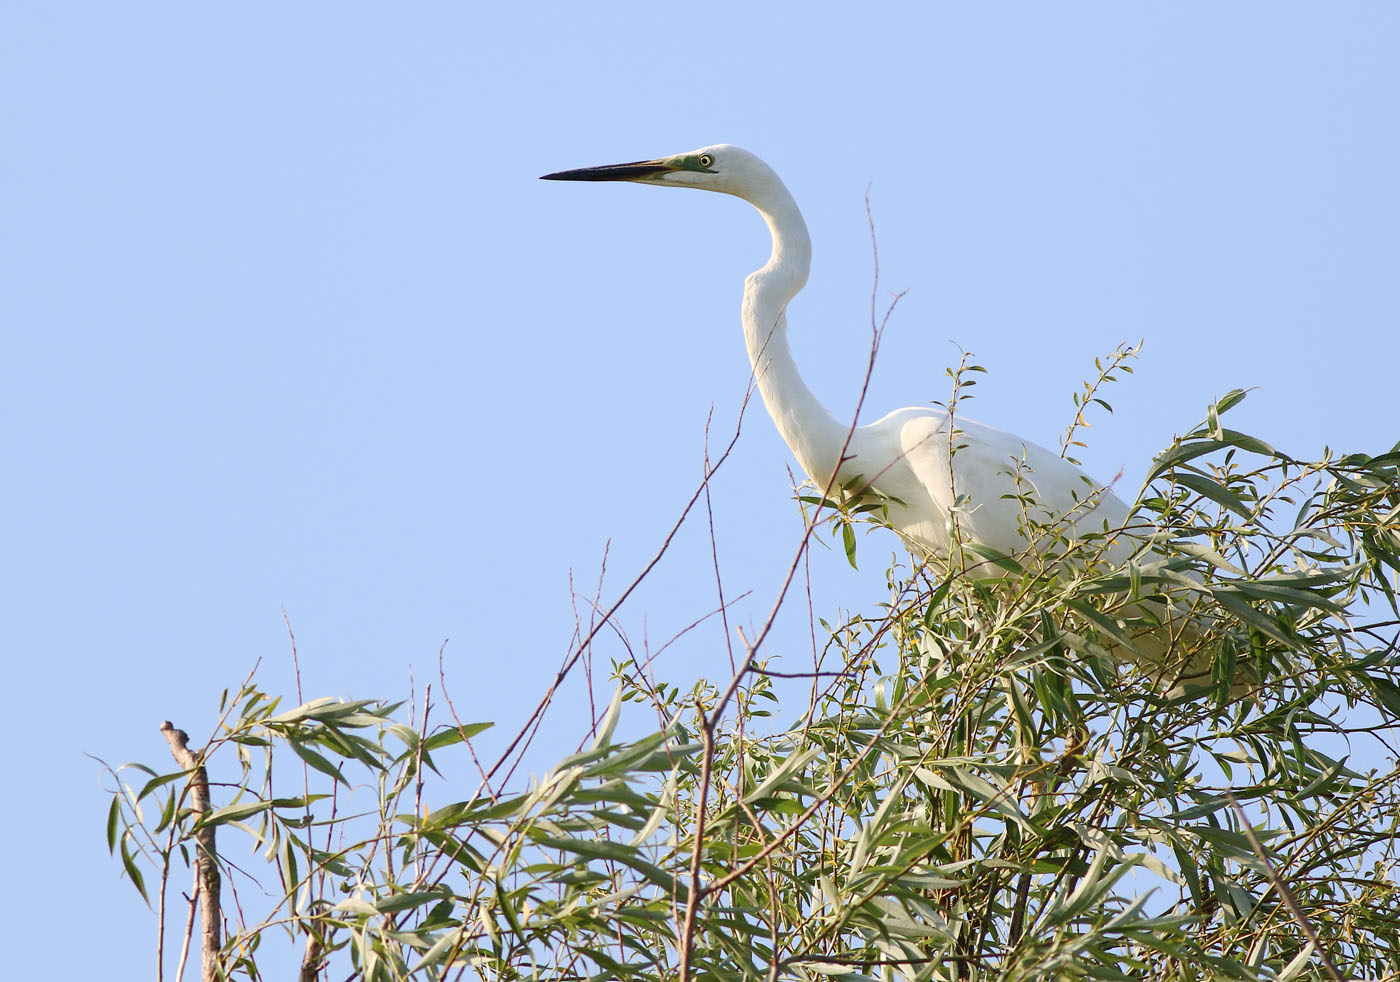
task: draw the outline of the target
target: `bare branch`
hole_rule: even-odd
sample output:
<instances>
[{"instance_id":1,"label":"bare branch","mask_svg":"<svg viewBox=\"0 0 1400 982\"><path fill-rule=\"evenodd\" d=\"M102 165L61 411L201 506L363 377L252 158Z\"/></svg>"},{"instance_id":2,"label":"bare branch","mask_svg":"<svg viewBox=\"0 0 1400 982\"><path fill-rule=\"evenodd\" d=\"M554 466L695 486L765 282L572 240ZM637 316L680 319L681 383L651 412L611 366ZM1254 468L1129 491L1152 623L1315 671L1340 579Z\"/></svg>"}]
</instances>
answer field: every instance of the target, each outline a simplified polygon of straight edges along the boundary
<instances>
[{"instance_id":1,"label":"bare branch","mask_svg":"<svg viewBox=\"0 0 1400 982\"><path fill-rule=\"evenodd\" d=\"M220 877L214 825L195 829L194 836L197 848L196 872L201 913L201 982L214 982L220 975L221 926ZM210 811L210 803L207 772L200 760L188 747L188 734L165 721L160 728L168 743L177 765L189 773L189 786L191 794L191 819L197 826L203 816Z\"/></svg>"}]
</instances>

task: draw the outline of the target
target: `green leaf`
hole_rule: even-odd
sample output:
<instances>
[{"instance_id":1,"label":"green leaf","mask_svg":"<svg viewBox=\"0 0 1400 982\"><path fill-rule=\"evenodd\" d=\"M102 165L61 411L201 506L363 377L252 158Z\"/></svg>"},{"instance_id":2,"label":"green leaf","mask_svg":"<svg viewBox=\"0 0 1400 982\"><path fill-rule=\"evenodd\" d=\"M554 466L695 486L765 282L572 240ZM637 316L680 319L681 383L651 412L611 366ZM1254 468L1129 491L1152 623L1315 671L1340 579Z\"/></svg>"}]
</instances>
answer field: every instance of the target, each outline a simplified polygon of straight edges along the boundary
<instances>
[{"instance_id":1,"label":"green leaf","mask_svg":"<svg viewBox=\"0 0 1400 982\"><path fill-rule=\"evenodd\" d=\"M504 888L498 877L495 882L495 898L512 932L518 937L524 936L519 917L510 892Z\"/></svg>"},{"instance_id":2,"label":"green leaf","mask_svg":"<svg viewBox=\"0 0 1400 982\"><path fill-rule=\"evenodd\" d=\"M615 691L597 731L593 744L595 750L609 745L620 716L623 690L620 685Z\"/></svg>"},{"instance_id":3,"label":"green leaf","mask_svg":"<svg viewBox=\"0 0 1400 982\"><path fill-rule=\"evenodd\" d=\"M1173 551L1204 560L1217 567L1239 576L1246 575L1242 569L1231 563L1217 551L1204 544L1189 540L1182 539L1173 541L1170 546Z\"/></svg>"},{"instance_id":4,"label":"green leaf","mask_svg":"<svg viewBox=\"0 0 1400 982\"><path fill-rule=\"evenodd\" d=\"M428 751L435 750L470 739L492 727L494 723L489 722L465 724L461 727L451 726L431 735L423 742L423 750Z\"/></svg>"},{"instance_id":5,"label":"green leaf","mask_svg":"<svg viewBox=\"0 0 1400 982\"><path fill-rule=\"evenodd\" d=\"M109 809L106 827L107 842L109 847L109 854L113 854L116 848L121 807L121 796L114 794Z\"/></svg>"},{"instance_id":6,"label":"green leaf","mask_svg":"<svg viewBox=\"0 0 1400 982\"><path fill-rule=\"evenodd\" d=\"M1216 600L1243 621L1263 634L1287 646L1291 646L1296 642L1293 633L1284 625L1260 612L1227 591L1212 592Z\"/></svg>"},{"instance_id":7,"label":"green leaf","mask_svg":"<svg viewBox=\"0 0 1400 982\"><path fill-rule=\"evenodd\" d=\"M1242 402L1247 397L1247 390L1239 389L1233 389L1220 398L1216 403L1214 407L1217 414L1223 414Z\"/></svg>"},{"instance_id":8,"label":"green leaf","mask_svg":"<svg viewBox=\"0 0 1400 982\"><path fill-rule=\"evenodd\" d=\"M334 723L342 727L357 728L388 723L391 715L402 703L384 705L374 700L343 700L332 696L313 700L285 713L266 719L265 725L281 728L288 724L306 721L328 724Z\"/></svg>"},{"instance_id":9,"label":"green leaf","mask_svg":"<svg viewBox=\"0 0 1400 982\"><path fill-rule=\"evenodd\" d=\"M1252 512L1235 493L1228 488L1207 477L1178 470L1173 476L1173 480L1248 520L1252 518Z\"/></svg>"},{"instance_id":10,"label":"green leaf","mask_svg":"<svg viewBox=\"0 0 1400 982\"><path fill-rule=\"evenodd\" d=\"M284 893L290 898L295 892L300 881L298 869L297 855L293 837L289 834L284 840L281 847L281 855L280 872Z\"/></svg>"},{"instance_id":11,"label":"green leaf","mask_svg":"<svg viewBox=\"0 0 1400 982\"><path fill-rule=\"evenodd\" d=\"M1216 596L1227 593L1237 593L1245 596L1287 604L1296 604L1328 611L1338 615L1345 615L1347 610L1319 593L1276 584L1265 580L1237 579L1239 580L1218 581L1211 589Z\"/></svg>"},{"instance_id":12,"label":"green leaf","mask_svg":"<svg viewBox=\"0 0 1400 982\"><path fill-rule=\"evenodd\" d=\"M586 858L616 861L635 870L648 880L670 894L675 884L675 877L644 859L638 850L625 844L603 840L588 840L548 835L529 830L531 838L539 847L559 850Z\"/></svg>"},{"instance_id":13,"label":"green leaf","mask_svg":"<svg viewBox=\"0 0 1400 982\"><path fill-rule=\"evenodd\" d=\"M418 732L411 727L398 723L390 724L386 729L400 740L407 748L405 752L400 758L415 755L421 741Z\"/></svg>"},{"instance_id":14,"label":"green leaf","mask_svg":"<svg viewBox=\"0 0 1400 982\"><path fill-rule=\"evenodd\" d=\"M400 912L443 900L449 894L441 889L426 891L414 891L394 894L376 900L373 905L380 913L391 914Z\"/></svg>"},{"instance_id":15,"label":"green leaf","mask_svg":"<svg viewBox=\"0 0 1400 982\"><path fill-rule=\"evenodd\" d=\"M746 802L752 804L780 790L795 773L821 754L821 747L809 747L805 749L796 750L777 762L777 766L763 776L761 783L743 796Z\"/></svg>"},{"instance_id":16,"label":"green leaf","mask_svg":"<svg viewBox=\"0 0 1400 982\"><path fill-rule=\"evenodd\" d=\"M195 827L203 828L242 820L271 808L273 804L269 801L259 801L255 800L226 806L211 812L205 813Z\"/></svg>"},{"instance_id":17,"label":"green leaf","mask_svg":"<svg viewBox=\"0 0 1400 982\"><path fill-rule=\"evenodd\" d=\"M1279 453L1266 443L1248 435L1229 429L1220 429L1213 439L1188 439L1177 443L1165 450L1157 456L1147 478L1147 484L1164 474L1175 466L1219 450L1234 447L1290 463L1292 459Z\"/></svg>"},{"instance_id":18,"label":"green leaf","mask_svg":"<svg viewBox=\"0 0 1400 982\"><path fill-rule=\"evenodd\" d=\"M325 757L298 740L289 738L286 743L301 759L316 770L323 773L349 788L349 783L343 776L338 767Z\"/></svg>"},{"instance_id":19,"label":"green leaf","mask_svg":"<svg viewBox=\"0 0 1400 982\"><path fill-rule=\"evenodd\" d=\"M1151 482L1178 465L1229 446L1228 441L1211 439L1213 440L1182 441L1169 448L1158 455L1146 479L1146 484Z\"/></svg>"},{"instance_id":20,"label":"green leaf","mask_svg":"<svg viewBox=\"0 0 1400 982\"><path fill-rule=\"evenodd\" d=\"M347 705L335 697L324 697L313 700L287 712L267 719L265 724L284 724L296 722L306 719L317 720L322 719L337 707Z\"/></svg>"},{"instance_id":21,"label":"green leaf","mask_svg":"<svg viewBox=\"0 0 1400 982\"><path fill-rule=\"evenodd\" d=\"M925 609L924 622L926 626L932 628L937 621L937 616L942 604L946 597L955 578L955 574L949 574L940 583L931 595Z\"/></svg>"},{"instance_id":22,"label":"green leaf","mask_svg":"<svg viewBox=\"0 0 1400 982\"><path fill-rule=\"evenodd\" d=\"M171 792L166 798L158 823L155 828L155 832L159 833L165 830L174 821L176 814L176 796Z\"/></svg>"},{"instance_id":23,"label":"green leaf","mask_svg":"<svg viewBox=\"0 0 1400 982\"><path fill-rule=\"evenodd\" d=\"M144 878L131 853L128 848L128 841L131 835L130 830L120 838L120 852L124 869L129 879L145 901L149 904L150 900L145 887Z\"/></svg>"},{"instance_id":24,"label":"green leaf","mask_svg":"<svg viewBox=\"0 0 1400 982\"><path fill-rule=\"evenodd\" d=\"M1379 676L1375 674L1367 673L1367 680L1384 708L1388 710L1393 716L1400 717L1400 687L1388 679Z\"/></svg>"},{"instance_id":25,"label":"green leaf","mask_svg":"<svg viewBox=\"0 0 1400 982\"><path fill-rule=\"evenodd\" d=\"M186 771L175 772L151 778L142 788L138 795L136 800L143 800L154 791L165 785L180 779L188 777L190 772Z\"/></svg>"},{"instance_id":26,"label":"green leaf","mask_svg":"<svg viewBox=\"0 0 1400 982\"><path fill-rule=\"evenodd\" d=\"M1306 945L1302 947L1294 957L1274 978L1274 982L1289 982L1300 977L1308 966L1316 949L1313 942L1309 941Z\"/></svg>"},{"instance_id":27,"label":"green leaf","mask_svg":"<svg viewBox=\"0 0 1400 982\"><path fill-rule=\"evenodd\" d=\"M1281 460L1292 461L1285 455L1279 454L1271 445L1259 439L1235 430L1223 429L1222 434L1224 442L1249 452L1268 457L1276 457Z\"/></svg>"},{"instance_id":28,"label":"green leaf","mask_svg":"<svg viewBox=\"0 0 1400 982\"><path fill-rule=\"evenodd\" d=\"M1013 558L989 546L980 543L968 541L962 544L964 549L1000 568L1019 574L1025 572L1023 566Z\"/></svg>"},{"instance_id":29,"label":"green leaf","mask_svg":"<svg viewBox=\"0 0 1400 982\"><path fill-rule=\"evenodd\" d=\"M1127 633L1124 627L1114 620L1095 609L1088 604L1075 600L1066 602L1066 606L1077 612L1106 635L1115 643L1130 652L1137 652L1137 645Z\"/></svg>"},{"instance_id":30,"label":"green leaf","mask_svg":"<svg viewBox=\"0 0 1400 982\"><path fill-rule=\"evenodd\" d=\"M1225 795L1213 795L1188 808L1177 811L1165 816L1166 820L1174 822L1182 822L1202 817L1230 807L1228 799ZM1241 795L1236 795L1237 800Z\"/></svg>"},{"instance_id":31,"label":"green leaf","mask_svg":"<svg viewBox=\"0 0 1400 982\"><path fill-rule=\"evenodd\" d=\"M442 933L416 964L412 968L409 974L414 977L421 975L423 969L434 966L465 943L455 931L448 931Z\"/></svg>"},{"instance_id":32,"label":"green leaf","mask_svg":"<svg viewBox=\"0 0 1400 982\"><path fill-rule=\"evenodd\" d=\"M344 899L335 905L334 909L363 917L373 917L378 915L378 909L372 904L358 897L352 896Z\"/></svg>"}]
</instances>

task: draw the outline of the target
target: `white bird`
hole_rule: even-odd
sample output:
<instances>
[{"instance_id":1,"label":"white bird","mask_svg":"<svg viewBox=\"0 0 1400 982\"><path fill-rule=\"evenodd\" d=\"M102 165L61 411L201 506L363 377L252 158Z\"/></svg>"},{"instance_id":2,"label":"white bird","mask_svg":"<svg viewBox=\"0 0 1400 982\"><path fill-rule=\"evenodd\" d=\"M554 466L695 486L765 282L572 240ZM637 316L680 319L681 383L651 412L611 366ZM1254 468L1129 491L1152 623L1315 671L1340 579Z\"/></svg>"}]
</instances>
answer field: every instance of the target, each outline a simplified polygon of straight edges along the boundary
<instances>
[{"instance_id":1,"label":"white bird","mask_svg":"<svg viewBox=\"0 0 1400 982\"><path fill-rule=\"evenodd\" d=\"M954 546L969 541L1010 557L1069 555L1079 564L1092 557L1116 567L1131 558L1152 526L1128 527L1129 510L1107 485L1096 483L1070 461L1028 440L933 407L901 408L866 426L843 425L827 411L801 378L788 345L786 307L807 281L812 250L808 230L795 200L775 172L757 156L739 147L720 144L665 158L556 172L541 179L568 181L619 181L716 191L743 198L760 212L772 235L772 253L766 265L747 276L740 315L752 371L767 410L809 479L821 490L844 494L872 491L887 499L887 518L916 556L946 561L957 554L965 561L955 568L989 576L999 575L995 564ZM1150 600L1139 608L1162 625L1136 634L1130 650L1110 641L1108 649L1157 677L1170 697L1188 693L1211 681L1213 654L1197 644L1210 617L1191 612L1181 621L1171 608ZM1237 699L1256 687L1252 670L1239 666L1230 693Z\"/></svg>"},{"instance_id":2,"label":"white bird","mask_svg":"<svg viewBox=\"0 0 1400 982\"><path fill-rule=\"evenodd\" d=\"M1020 437L930 406L899 409L868 425L853 428L831 416L798 373L788 342L786 307L807 281L812 250L806 224L790 192L772 169L754 154L733 145L715 145L670 157L551 173L542 179L564 181L621 181L722 192L744 199L760 212L772 235L772 253L767 263L746 278L740 317L753 373L768 413L809 479L821 490L872 490L888 499L888 520L916 553L947 560L955 540L975 542L1006 555L1022 553L1029 545L1043 551L1058 536L1070 544L1089 532L1104 534L1104 557L1118 563L1132 554L1132 544L1122 532L1129 509L1107 486L1098 484L1061 456Z\"/></svg>"}]
</instances>

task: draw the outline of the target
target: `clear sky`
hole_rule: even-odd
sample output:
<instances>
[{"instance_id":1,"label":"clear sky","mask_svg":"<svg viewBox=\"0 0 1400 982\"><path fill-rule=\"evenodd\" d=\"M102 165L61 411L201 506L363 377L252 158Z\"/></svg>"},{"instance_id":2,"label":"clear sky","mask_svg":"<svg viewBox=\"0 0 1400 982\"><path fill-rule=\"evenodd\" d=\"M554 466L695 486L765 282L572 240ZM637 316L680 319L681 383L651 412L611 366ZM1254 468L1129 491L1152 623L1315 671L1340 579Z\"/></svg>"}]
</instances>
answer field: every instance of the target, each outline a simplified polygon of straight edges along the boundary
<instances>
[{"instance_id":1,"label":"clear sky","mask_svg":"<svg viewBox=\"0 0 1400 982\"><path fill-rule=\"evenodd\" d=\"M870 189L885 289L910 291L890 324L867 415L945 397L955 341L989 369L967 414L1054 447L1080 380L1120 341L1146 340L1138 371L1108 395L1118 412L1093 429L1085 466L1133 491L1153 454L1232 387L1256 387L1234 424L1300 456L1331 447L1379 452L1399 439L1400 7L1391 3L963 4L558 4L6 4L0 11L0 321L4 470L0 629L11 748L5 822L11 977L150 978L152 919L105 852L102 776L85 754L166 765L160 720L207 734L219 694L260 659L266 688L290 691L283 605L297 634L307 694L406 697L409 675L434 680L441 643L459 713L511 729L551 676L573 632L569 572L590 595L609 540L605 601L633 578L701 475L706 413L727 437L748 377L737 317L741 278L767 257L763 224L736 199L652 188L539 183L540 173L735 142L763 155L784 177L808 216L816 251L810 287L790 308L794 349L811 385L839 416L853 407L868 339L872 265L863 198ZM757 406L713 491L719 557L738 625L762 620L798 537L787 450ZM692 527L622 620L633 641L657 646L716 602L704 524ZM817 552L812 565L818 614L879 603L879 577L851 574L838 552ZM724 637L708 624L664 657L676 681L721 670ZM571 750L582 693L574 689L538 760ZM775 635L771 652L801 658L809 642L799 609ZM863 550L876 568L893 543L870 539Z\"/></svg>"}]
</instances>

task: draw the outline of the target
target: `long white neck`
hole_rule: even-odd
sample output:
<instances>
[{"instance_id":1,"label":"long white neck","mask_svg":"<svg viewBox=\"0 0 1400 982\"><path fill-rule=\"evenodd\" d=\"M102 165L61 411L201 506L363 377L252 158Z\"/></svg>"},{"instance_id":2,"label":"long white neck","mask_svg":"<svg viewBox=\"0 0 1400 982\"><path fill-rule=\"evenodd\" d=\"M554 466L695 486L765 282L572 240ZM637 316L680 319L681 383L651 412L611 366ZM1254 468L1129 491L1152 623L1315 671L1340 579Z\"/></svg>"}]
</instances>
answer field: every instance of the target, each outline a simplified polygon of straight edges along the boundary
<instances>
[{"instance_id":1,"label":"long white neck","mask_svg":"<svg viewBox=\"0 0 1400 982\"><path fill-rule=\"evenodd\" d=\"M772 254L767 264L746 279L741 315L750 362L762 399L778 430L809 477L824 489L836 471L849 428L838 423L804 383L793 360L787 337L786 305L804 286L810 269L811 245L807 227L792 196L776 177L759 195L745 196L764 217L772 236Z\"/></svg>"}]
</instances>

